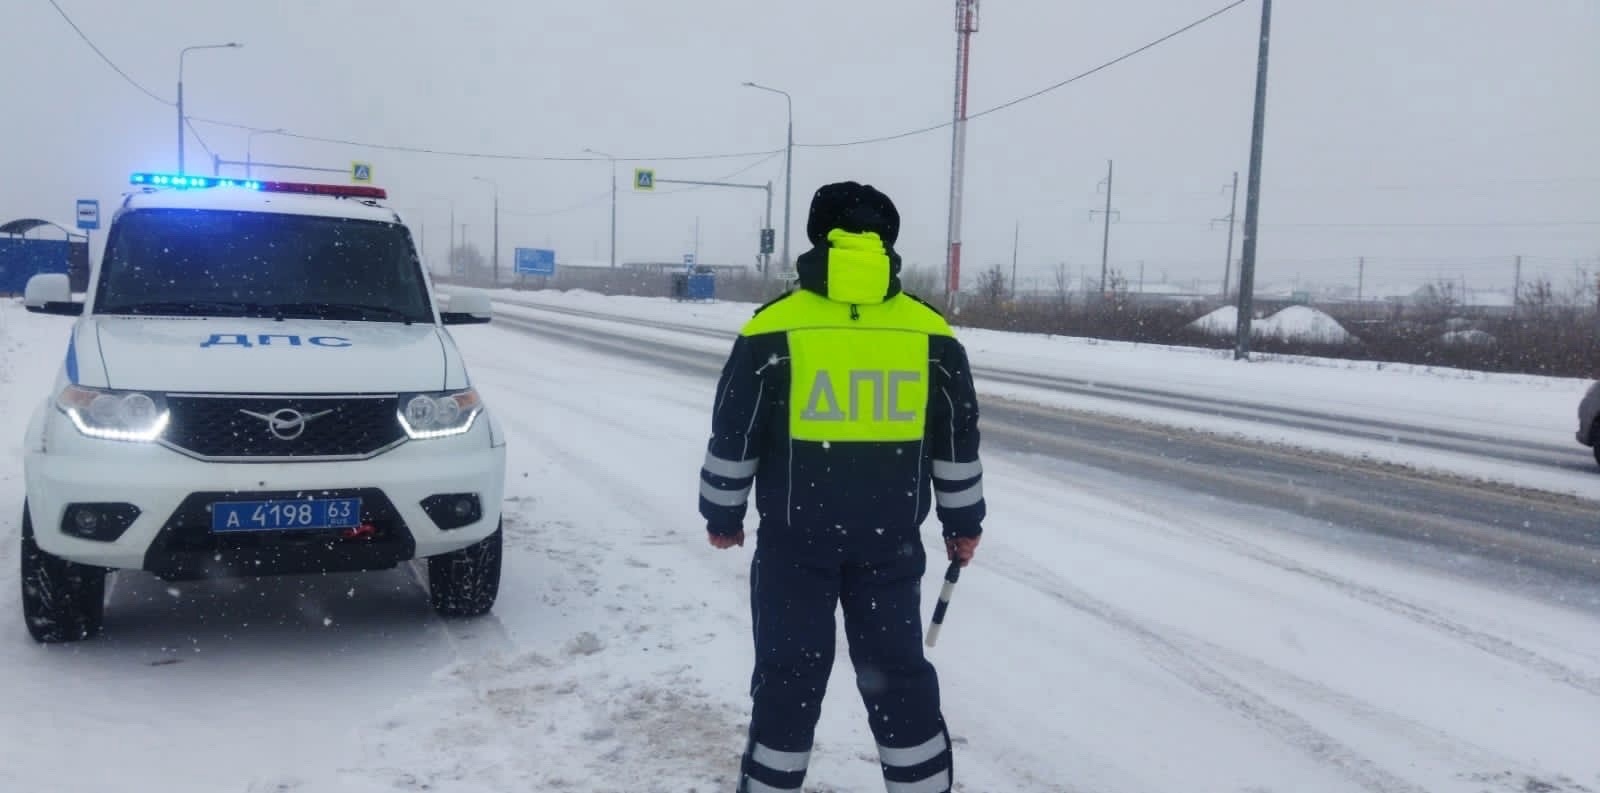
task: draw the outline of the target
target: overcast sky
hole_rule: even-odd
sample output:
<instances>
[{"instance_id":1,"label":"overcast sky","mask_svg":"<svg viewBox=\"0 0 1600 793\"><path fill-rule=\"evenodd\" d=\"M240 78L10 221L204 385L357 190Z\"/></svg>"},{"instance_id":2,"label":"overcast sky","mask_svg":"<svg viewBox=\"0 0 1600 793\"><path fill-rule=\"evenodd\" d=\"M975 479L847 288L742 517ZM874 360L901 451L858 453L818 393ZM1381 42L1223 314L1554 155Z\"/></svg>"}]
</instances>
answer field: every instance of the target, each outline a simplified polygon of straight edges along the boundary
<instances>
[{"instance_id":1,"label":"overcast sky","mask_svg":"<svg viewBox=\"0 0 1600 793\"><path fill-rule=\"evenodd\" d=\"M301 0L57 0L90 38L128 74L167 101L174 97L179 48L237 39L244 49L190 53L184 79L189 114L317 136L475 152L579 157L587 146L626 158L749 152L783 147L784 98L739 86L752 79L793 94L797 143L817 144L890 134L949 121L954 73L954 3L943 0L597 0L545 1ZM1600 4L1582 0L1279 0L1275 7L1260 249L1263 279L1354 281L1356 257L1368 256L1368 284L1467 277L1474 288L1510 287L1513 255L1568 280L1581 260L1600 268ZM1020 279L1047 281L1059 261L1098 274L1102 229L1091 217L1108 160L1116 160L1111 265L1152 280L1221 277L1226 240L1227 182L1247 165L1259 0L1252 0L1168 44L1076 84L971 123L967 157L966 272L1011 260L1014 224L1021 224ZM0 42L0 220L34 215L69 223L74 198L97 197L111 210L132 171L174 169L177 113L126 83L81 41L47 0L7 0ZM609 163L516 162L389 152L256 135L255 159L339 168L366 159L437 261L444 257L451 206L471 241L489 252L492 188L474 175L500 183L502 264L515 246L554 246L565 261L607 258ZM1224 6L1228 0L987 0L974 43L971 105L975 112L1042 88L1142 45ZM783 157L619 163L619 257L676 261L698 243L702 262L751 262L763 208L761 191L632 192L631 168L650 164L661 178L773 182L781 216ZM795 151L794 249L800 252L808 197L822 182L852 178L879 186L898 203L905 223L899 248L911 264L943 265L951 137L945 129L884 144ZM199 123L200 136L225 159L245 159L245 132ZM190 136L189 170L210 173L210 155ZM258 172L257 177L316 179L299 172Z\"/></svg>"}]
</instances>

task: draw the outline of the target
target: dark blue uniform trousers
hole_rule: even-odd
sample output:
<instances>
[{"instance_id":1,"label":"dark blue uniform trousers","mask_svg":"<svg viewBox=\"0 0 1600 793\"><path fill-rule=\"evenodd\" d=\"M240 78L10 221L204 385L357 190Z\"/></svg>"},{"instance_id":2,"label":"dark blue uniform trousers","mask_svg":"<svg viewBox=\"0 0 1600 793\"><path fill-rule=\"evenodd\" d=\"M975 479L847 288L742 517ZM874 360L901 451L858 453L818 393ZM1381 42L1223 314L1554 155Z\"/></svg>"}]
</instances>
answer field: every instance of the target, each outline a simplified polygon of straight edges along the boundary
<instances>
[{"instance_id":1,"label":"dark blue uniform trousers","mask_svg":"<svg viewBox=\"0 0 1600 793\"><path fill-rule=\"evenodd\" d=\"M751 593L756 663L752 681L753 711L748 745L742 761L740 793L798 793L806 774L813 738L835 653L835 609L842 605L850 654L890 793L948 793L952 784L952 751L940 707L937 673L923 654L919 588L927 561L921 542L874 543L877 552L857 554L839 550L836 538L828 538L825 551L816 543L772 539L763 531L752 562Z\"/></svg>"}]
</instances>

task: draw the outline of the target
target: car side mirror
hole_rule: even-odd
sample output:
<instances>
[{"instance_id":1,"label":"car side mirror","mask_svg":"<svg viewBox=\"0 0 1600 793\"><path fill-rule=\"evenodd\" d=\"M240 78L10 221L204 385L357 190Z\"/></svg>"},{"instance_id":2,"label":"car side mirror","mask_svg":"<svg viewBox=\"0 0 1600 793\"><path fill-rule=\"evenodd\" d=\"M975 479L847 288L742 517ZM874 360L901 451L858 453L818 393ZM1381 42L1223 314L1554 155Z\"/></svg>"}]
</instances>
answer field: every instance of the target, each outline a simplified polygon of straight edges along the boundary
<instances>
[{"instance_id":1,"label":"car side mirror","mask_svg":"<svg viewBox=\"0 0 1600 793\"><path fill-rule=\"evenodd\" d=\"M490 322L492 318L492 301L488 295L480 292L451 293L448 300L449 311L441 311L441 323L448 325L481 324Z\"/></svg>"},{"instance_id":2,"label":"car side mirror","mask_svg":"<svg viewBox=\"0 0 1600 793\"><path fill-rule=\"evenodd\" d=\"M29 312L70 316L82 315L83 304L72 301L69 277L65 274L57 273L45 273L32 276L25 286L24 305Z\"/></svg>"}]
</instances>

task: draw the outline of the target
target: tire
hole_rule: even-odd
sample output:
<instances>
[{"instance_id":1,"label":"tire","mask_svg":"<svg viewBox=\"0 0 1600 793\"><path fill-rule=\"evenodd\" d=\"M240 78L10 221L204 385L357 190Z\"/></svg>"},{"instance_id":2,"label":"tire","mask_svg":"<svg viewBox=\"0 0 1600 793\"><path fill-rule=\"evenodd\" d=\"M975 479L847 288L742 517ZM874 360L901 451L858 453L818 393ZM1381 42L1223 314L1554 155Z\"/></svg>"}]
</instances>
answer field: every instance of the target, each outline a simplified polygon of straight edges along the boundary
<instances>
[{"instance_id":1,"label":"tire","mask_svg":"<svg viewBox=\"0 0 1600 793\"><path fill-rule=\"evenodd\" d=\"M40 549L34 539L30 513L24 506L20 560L22 600L25 623L32 638L39 643L57 643L78 641L99 635L103 624L107 569L83 565L59 558Z\"/></svg>"},{"instance_id":2,"label":"tire","mask_svg":"<svg viewBox=\"0 0 1600 793\"><path fill-rule=\"evenodd\" d=\"M449 618L477 617L490 612L496 600L501 576L503 549L503 532L498 526L492 535L466 549L427 558L429 593L432 606L439 615Z\"/></svg>"}]
</instances>

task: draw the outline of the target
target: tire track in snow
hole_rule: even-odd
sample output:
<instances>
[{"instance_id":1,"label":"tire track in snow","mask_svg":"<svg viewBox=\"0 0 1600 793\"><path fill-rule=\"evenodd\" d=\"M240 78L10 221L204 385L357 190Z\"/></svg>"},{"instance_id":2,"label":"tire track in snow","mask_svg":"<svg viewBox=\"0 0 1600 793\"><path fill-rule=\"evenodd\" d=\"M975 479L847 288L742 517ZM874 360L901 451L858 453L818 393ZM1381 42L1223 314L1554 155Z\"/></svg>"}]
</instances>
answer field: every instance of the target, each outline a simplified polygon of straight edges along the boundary
<instances>
[{"instance_id":1,"label":"tire track in snow","mask_svg":"<svg viewBox=\"0 0 1600 793\"><path fill-rule=\"evenodd\" d=\"M1324 433L1342 437L1385 442L1565 470L1578 467L1579 457L1571 447L1512 438L1501 438L1442 428L1409 425L1393 421L1315 411L1234 399L1224 399L1140 386L1128 386L1086 378L1050 375L975 365L974 373L979 379L1082 396L1109 399L1153 407ZM736 334L689 324L632 317L538 303L495 298L497 302L522 309L565 315L573 317L641 327L730 342Z\"/></svg>"},{"instance_id":2,"label":"tire track in snow","mask_svg":"<svg viewBox=\"0 0 1600 793\"><path fill-rule=\"evenodd\" d=\"M1360 583L1306 564L1227 532L1192 521L1173 522L1169 516L1153 507L1134 503L1123 503L1124 508L1152 518L1151 528L1174 536L1185 534L1200 538L1240 556L1297 576L1309 579L1348 597L1428 628L1485 653L1538 673L1555 681L1593 696L1600 696L1600 677L1573 668L1502 637L1475 628L1372 586ZM1172 525L1181 526L1176 530L1167 527Z\"/></svg>"},{"instance_id":3,"label":"tire track in snow","mask_svg":"<svg viewBox=\"0 0 1600 793\"><path fill-rule=\"evenodd\" d=\"M1137 640L1145 649L1146 657L1192 688L1319 763L1326 765L1362 788L1375 793L1427 793L1426 789L1400 778L1291 711L1253 691L1194 654L1180 642L1142 620L1061 580L1058 576L1033 563L1003 551L992 550L987 554L989 568Z\"/></svg>"}]
</instances>

